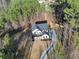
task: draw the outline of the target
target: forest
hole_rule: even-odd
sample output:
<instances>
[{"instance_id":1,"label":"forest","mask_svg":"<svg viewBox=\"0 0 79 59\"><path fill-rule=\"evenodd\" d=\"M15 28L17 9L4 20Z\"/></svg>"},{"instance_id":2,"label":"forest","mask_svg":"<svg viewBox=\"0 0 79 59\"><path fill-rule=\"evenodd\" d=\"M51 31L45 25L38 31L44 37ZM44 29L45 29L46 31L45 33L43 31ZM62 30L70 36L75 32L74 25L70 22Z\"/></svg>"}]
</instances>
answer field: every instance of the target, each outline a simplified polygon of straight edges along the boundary
<instances>
[{"instance_id":1,"label":"forest","mask_svg":"<svg viewBox=\"0 0 79 59\"><path fill-rule=\"evenodd\" d=\"M51 50L53 51L52 53L48 55L49 58L47 59L78 59L79 57L79 0L50 0L52 1L46 0L46 2L45 3L41 3L40 5L39 1L41 0L0 0L0 59L30 59L26 56L28 55L28 51L33 44L35 42L32 39L31 28L30 21L34 18L32 17L36 17L33 19L39 19L39 16L41 20L43 18L39 15L42 13L45 13L46 12L52 15L53 22L59 25L58 28L55 28L57 35L57 43L55 48ZM47 7L44 6L47 5ZM52 24L51 26L53 26ZM22 42L24 43L21 43ZM50 57L51 56L53 57Z\"/></svg>"}]
</instances>

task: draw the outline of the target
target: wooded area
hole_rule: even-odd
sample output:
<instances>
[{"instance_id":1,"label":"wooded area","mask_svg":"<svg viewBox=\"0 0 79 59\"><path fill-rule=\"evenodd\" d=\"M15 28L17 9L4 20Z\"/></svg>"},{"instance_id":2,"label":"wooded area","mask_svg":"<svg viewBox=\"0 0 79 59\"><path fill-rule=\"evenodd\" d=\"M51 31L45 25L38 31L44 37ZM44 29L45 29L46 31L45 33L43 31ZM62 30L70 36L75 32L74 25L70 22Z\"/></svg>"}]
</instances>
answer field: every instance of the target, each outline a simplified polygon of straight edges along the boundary
<instances>
[{"instance_id":1,"label":"wooded area","mask_svg":"<svg viewBox=\"0 0 79 59\"><path fill-rule=\"evenodd\" d=\"M28 46L32 45L33 41L32 43L32 37L31 33L30 22L32 18L31 17L35 15L37 15L39 16L36 19L36 16L35 16L36 20L38 18L40 17L40 13L46 12L45 9L45 5L43 4L39 4L38 0L0 0L0 59L26 59L28 59L24 57L26 57L28 52L26 54L24 53L26 50L26 46ZM50 11L46 11L53 15L52 18L54 17L53 21L58 24L60 25L58 26L60 27L56 28L57 37L58 41L55 50L54 48L54 53L51 55L53 55L53 59L78 59L79 55L79 0L55 0L55 2L50 4L48 4L48 7ZM20 42L24 42L24 44L22 43ZM59 26L62 25L63 27ZM49 19L51 19L50 16ZM24 50L24 51L21 50L25 49ZM29 47L28 50L30 49ZM18 57L21 56L23 57ZM27 42L29 43L26 43Z\"/></svg>"}]
</instances>

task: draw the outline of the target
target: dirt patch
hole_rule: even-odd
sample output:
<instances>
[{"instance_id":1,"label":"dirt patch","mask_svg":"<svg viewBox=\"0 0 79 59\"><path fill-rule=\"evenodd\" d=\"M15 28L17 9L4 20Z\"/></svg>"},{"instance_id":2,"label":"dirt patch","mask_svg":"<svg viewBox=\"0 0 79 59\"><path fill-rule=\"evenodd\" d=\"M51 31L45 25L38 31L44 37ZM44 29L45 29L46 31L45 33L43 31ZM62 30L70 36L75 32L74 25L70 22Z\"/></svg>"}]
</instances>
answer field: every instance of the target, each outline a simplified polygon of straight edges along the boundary
<instances>
[{"instance_id":1,"label":"dirt patch","mask_svg":"<svg viewBox=\"0 0 79 59\"><path fill-rule=\"evenodd\" d=\"M29 58L27 59L40 59L40 57L43 51L49 46L50 42L49 40L47 41L35 40L37 41L34 41L31 51L29 55Z\"/></svg>"},{"instance_id":2,"label":"dirt patch","mask_svg":"<svg viewBox=\"0 0 79 59\"><path fill-rule=\"evenodd\" d=\"M79 59L79 50L75 49L71 52L70 57L70 59Z\"/></svg>"}]
</instances>

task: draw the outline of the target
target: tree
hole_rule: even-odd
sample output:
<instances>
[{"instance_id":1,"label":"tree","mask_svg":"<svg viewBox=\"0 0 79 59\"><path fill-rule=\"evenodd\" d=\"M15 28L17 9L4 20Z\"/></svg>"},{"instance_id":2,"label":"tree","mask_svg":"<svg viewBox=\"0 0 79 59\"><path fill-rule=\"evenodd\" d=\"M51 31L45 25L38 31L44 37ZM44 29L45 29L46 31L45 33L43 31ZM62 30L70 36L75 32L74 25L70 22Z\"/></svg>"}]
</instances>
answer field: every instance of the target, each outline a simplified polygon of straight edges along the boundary
<instances>
[{"instance_id":1,"label":"tree","mask_svg":"<svg viewBox=\"0 0 79 59\"><path fill-rule=\"evenodd\" d=\"M7 31L7 34L6 32L2 38L3 38L3 43L4 49L1 49L0 54L0 56L3 56L0 58L5 59L13 59L14 55L13 45L12 47L11 44L13 43L10 38L12 38L11 35L13 36L12 32L14 33L19 31L20 29L20 28L16 31L17 30L13 28L11 24L13 24L10 22L16 23L14 22L18 22L20 17L19 16L23 17L22 18L21 20L23 20L24 16L26 19L24 20L28 20L28 18L29 18L37 12L42 11L43 10L43 6L40 5L37 0L10 0L10 2L6 9L0 10L0 30L2 27L3 31L3 32ZM13 31L10 32L10 30L7 29L9 29L15 30ZM23 37L24 34L21 33ZM7 30L3 30L6 28ZM24 31L23 33L25 33ZM18 44L17 45L18 47Z\"/></svg>"},{"instance_id":2,"label":"tree","mask_svg":"<svg viewBox=\"0 0 79 59\"><path fill-rule=\"evenodd\" d=\"M65 29L64 29L64 35L65 37L64 37L64 40L65 40L64 44L66 44L64 46L65 46L64 49L65 49L65 55L67 55L68 57L66 59L68 59L69 58L69 54L71 54L69 53L71 50L70 50L72 47L70 48L71 45L72 45L72 43L73 43L73 44L75 48L79 49L79 42L78 41L79 41L79 3L78 2L79 2L79 0L56 0L54 7L55 7L55 11L56 11L55 14L56 14L56 18L58 22L61 23L62 22L63 23L63 25L66 25L64 26ZM64 22L62 22L63 20ZM67 29L66 27L68 27ZM71 42L73 42L71 43ZM73 39L73 40L72 40ZM69 41L70 41L70 42ZM69 51L69 52L68 52Z\"/></svg>"},{"instance_id":3,"label":"tree","mask_svg":"<svg viewBox=\"0 0 79 59\"><path fill-rule=\"evenodd\" d=\"M36 12L42 10L42 6L39 4L37 0L11 0L9 5L7 6L9 7L4 10L0 11L0 26L3 27L4 23L8 21L17 21L19 16L19 15L23 16L27 18L34 14Z\"/></svg>"},{"instance_id":4,"label":"tree","mask_svg":"<svg viewBox=\"0 0 79 59\"><path fill-rule=\"evenodd\" d=\"M79 26L79 2L78 4L79 1L77 0L67 0L67 2L70 6L64 9L64 16L65 14L64 19L67 20L71 27L76 29L77 28L79 27L78 24Z\"/></svg>"}]
</instances>

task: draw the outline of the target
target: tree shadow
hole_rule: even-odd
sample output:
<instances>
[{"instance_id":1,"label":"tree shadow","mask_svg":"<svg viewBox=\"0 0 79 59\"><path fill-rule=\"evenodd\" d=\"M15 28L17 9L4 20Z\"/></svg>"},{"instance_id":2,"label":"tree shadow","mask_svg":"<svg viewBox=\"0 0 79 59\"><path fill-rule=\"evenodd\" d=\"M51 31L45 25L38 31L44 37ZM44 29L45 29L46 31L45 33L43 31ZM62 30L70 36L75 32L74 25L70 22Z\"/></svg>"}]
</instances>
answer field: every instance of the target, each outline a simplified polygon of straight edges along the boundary
<instances>
[{"instance_id":1,"label":"tree shadow","mask_svg":"<svg viewBox=\"0 0 79 59\"><path fill-rule=\"evenodd\" d=\"M8 32L11 39L10 41L10 45L5 48L1 50L3 54L3 59L24 59L24 56L27 56L29 52L31 46L32 40L32 34L31 30L25 31L27 32L22 32L22 29L18 28L16 31L15 29L13 30Z\"/></svg>"},{"instance_id":2,"label":"tree shadow","mask_svg":"<svg viewBox=\"0 0 79 59\"><path fill-rule=\"evenodd\" d=\"M18 35L14 35L13 38L14 40L12 42L11 47L14 53L14 59L23 59L25 55L25 53L28 53L30 49L29 46L30 47L29 43L30 44L32 42L32 38L31 31L26 31L28 32L24 32L20 33L19 37ZM29 49L25 49L28 48L29 48ZM25 51L28 50L27 52ZM17 38L17 36L18 36L18 37Z\"/></svg>"},{"instance_id":3,"label":"tree shadow","mask_svg":"<svg viewBox=\"0 0 79 59\"><path fill-rule=\"evenodd\" d=\"M65 20L64 19L64 9L68 7L69 9L70 5L66 2L68 1L66 1L62 3L57 5L51 5L51 7L53 7L55 11L54 13L55 13L56 22L58 23L62 23L67 21Z\"/></svg>"}]
</instances>

